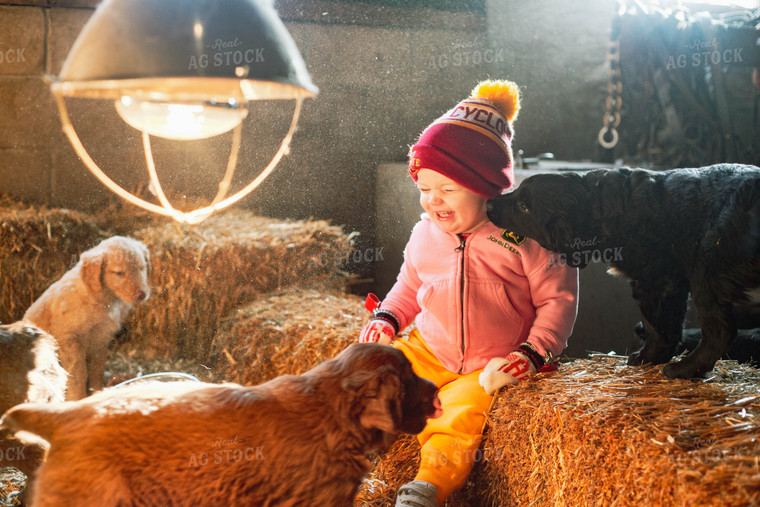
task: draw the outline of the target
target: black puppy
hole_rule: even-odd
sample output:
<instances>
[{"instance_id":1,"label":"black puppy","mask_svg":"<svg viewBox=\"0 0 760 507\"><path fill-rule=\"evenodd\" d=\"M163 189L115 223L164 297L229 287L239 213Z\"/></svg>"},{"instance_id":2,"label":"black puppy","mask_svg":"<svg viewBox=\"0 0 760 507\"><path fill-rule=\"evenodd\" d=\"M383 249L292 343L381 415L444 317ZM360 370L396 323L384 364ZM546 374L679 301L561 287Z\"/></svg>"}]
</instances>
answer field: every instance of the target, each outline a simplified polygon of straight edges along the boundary
<instances>
[{"instance_id":1,"label":"black puppy","mask_svg":"<svg viewBox=\"0 0 760 507\"><path fill-rule=\"evenodd\" d=\"M526 179L514 192L497 197L488 202L488 215L493 224L532 238L546 248L558 252L556 261L582 268L591 261L603 261L631 280L632 292L642 312L645 343L641 350L629 356L629 364L664 363L671 359L681 338L689 292L704 336L700 345L680 362L666 365L662 372L671 379L703 376L729 348L736 334L736 326L732 306L760 295L760 167L734 164L720 164L707 167L656 172L642 169L597 170L586 173L557 173L536 175Z\"/></svg>"}]
</instances>

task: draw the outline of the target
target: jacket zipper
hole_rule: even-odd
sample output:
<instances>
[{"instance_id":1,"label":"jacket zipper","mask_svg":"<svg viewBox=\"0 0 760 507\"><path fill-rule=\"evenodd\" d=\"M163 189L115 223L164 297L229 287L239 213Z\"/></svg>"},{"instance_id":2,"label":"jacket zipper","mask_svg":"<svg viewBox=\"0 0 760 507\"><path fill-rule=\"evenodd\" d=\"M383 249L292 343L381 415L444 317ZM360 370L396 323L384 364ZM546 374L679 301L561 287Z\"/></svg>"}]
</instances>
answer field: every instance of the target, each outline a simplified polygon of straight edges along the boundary
<instances>
[{"instance_id":1,"label":"jacket zipper","mask_svg":"<svg viewBox=\"0 0 760 507\"><path fill-rule=\"evenodd\" d=\"M466 239L459 237L460 245L455 250L458 254L461 253L460 268L460 312L461 318L460 323L462 359L458 373L461 374L463 371L466 345L465 347L465 327L464 304L465 274L464 276L465 262L465 253Z\"/></svg>"}]
</instances>

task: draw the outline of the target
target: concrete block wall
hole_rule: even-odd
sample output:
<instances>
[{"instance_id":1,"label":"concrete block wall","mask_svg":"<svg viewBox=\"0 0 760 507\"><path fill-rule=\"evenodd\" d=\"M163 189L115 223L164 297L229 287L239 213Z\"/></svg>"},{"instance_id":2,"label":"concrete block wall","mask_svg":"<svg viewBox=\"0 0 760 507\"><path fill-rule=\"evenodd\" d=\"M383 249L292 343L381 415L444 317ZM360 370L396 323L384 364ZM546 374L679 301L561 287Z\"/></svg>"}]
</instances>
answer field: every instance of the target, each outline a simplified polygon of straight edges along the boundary
<instances>
[{"instance_id":1,"label":"concrete block wall","mask_svg":"<svg viewBox=\"0 0 760 507\"><path fill-rule=\"evenodd\" d=\"M54 202L71 183L70 174L81 175L81 165L62 134L56 108L45 77L57 73L77 34L91 14L93 9L74 8L88 5L92 8L93 2L68 2L72 7L65 6L50 8L47 1L24 2L37 5L0 5L0 53L4 54L0 66L0 191L18 197L40 202ZM70 206L76 207L78 198ZM75 185L80 191L82 186Z\"/></svg>"},{"instance_id":2,"label":"concrete block wall","mask_svg":"<svg viewBox=\"0 0 760 507\"><path fill-rule=\"evenodd\" d=\"M550 151L563 160L598 160L602 154L595 137L602 124L609 65L606 59L617 3L604 0L590 0L586 2L562 2L543 0L529 2L489 0L488 38L494 46L505 49L504 59L495 65L494 75L508 75L523 87L523 106L516 123L516 143L528 156Z\"/></svg>"}]
</instances>

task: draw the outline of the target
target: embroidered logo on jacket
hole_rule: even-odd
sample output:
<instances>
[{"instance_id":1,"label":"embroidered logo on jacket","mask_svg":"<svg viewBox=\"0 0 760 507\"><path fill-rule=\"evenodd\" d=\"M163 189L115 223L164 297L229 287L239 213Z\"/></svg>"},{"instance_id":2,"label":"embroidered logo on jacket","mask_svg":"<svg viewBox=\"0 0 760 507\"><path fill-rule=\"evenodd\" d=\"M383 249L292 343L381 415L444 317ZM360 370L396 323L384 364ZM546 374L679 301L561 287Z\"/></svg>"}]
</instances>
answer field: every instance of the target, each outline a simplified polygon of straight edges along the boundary
<instances>
[{"instance_id":1,"label":"embroidered logo on jacket","mask_svg":"<svg viewBox=\"0 0 760 507\"><path fill-rule=\"evenodd\" d=\"M507 242L503 241L497 237L493 236L494 235L489 235L487 239L510 251L511 252L517 254L518 256L522 256L522 253L508 242L510 242L516 245L519 245L519 243L515 243L515 239L508 239ZM524 237L521 242L524 242ZM504 236L503 232L501 236Z\"/></svg>"},{"instance_id":2,"label":"embroidered logo on jacket","mask_svg":"<svg viewBox=\"0 0 760 507\"><path fill-rule=\"evenodd\" d=\"M501 232L501 237L506 240L513 244L518 246L525 242L526 236L519 235L513 232L505 230Z\"/></svg>"}]
</instances>

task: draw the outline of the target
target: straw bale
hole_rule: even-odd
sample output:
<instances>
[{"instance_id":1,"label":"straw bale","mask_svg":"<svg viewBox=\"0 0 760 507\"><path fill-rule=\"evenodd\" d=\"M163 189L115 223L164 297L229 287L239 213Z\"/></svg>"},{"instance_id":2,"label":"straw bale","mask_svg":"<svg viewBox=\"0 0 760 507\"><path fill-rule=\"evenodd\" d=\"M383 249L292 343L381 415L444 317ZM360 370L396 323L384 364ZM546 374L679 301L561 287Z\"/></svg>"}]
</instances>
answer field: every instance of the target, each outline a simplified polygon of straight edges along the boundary
<instances>
[{"instance_id":1,"label":"straw bale","mask_svg":"<svg viewBox=\"0 0 760 507\"><path fill-rule=\"evenodd\" d=\"M492 424L484 444L484 465L479 478L497 503L528 499L546 505L586 504L591 503L626 505L656 504L663 505L746 505L760 502L760 418L760 371L732 361L721 361L708 378L700 380L671 380L662 376L656 367L628 367L624 358L599 355L570 363L558 374L543 380L521 384L515 389L504 390L493 410Z\"/></svg>"},{"instance_id":2,"label":"straw bale","mask_svg":"<svg viewBox=\"0 0 760 507\"><path fill-rule=\"evenodd\" d=\"M706 380L671 380L662 376L657 367L628 367L623 357L596 356L563 364L560 371L500 391L489 416L489 424L468 484L446 503L450 507L462 505L496 506L513 505L563 506L570 505L760 505L760 370L731 361L721 361ZM356 505L391 506L397 486L410 479L407 467L414 445L413 441L398 451L395 447L382 457L363 487Z\"/></svg>"},{"instance_id":3,"label":"straw bale","mask_svg":"<svg viewBox=\"0 0 760 507\"><path fill-rule=\"evenodd\" d=\"M206 357L219 320L226 312L263 294L289 285L333 281L338 288L350 282L342 261L352 251L353 235L343 233L342 228L320 220L279 220L258 216L243 210L226 210L197 225L182 225L131 206L110 205L89 214L63 209L37 207L0 196L0 230L4 241L0 245L0 276L4 282L0 290L0 322L11 322L19 319L39 294L75 264L82 251L115 234L127 235L142 240L151 251L153 296L148 303L137 305L127 325L130 332L126 336L156 355L184 354L188 357Z\"/></svg>"},{"instance_id":4,"label":"straw bale","mask_svg":"<svg viewBox=\"0 0 760 507\"><path fill-rule=\"evenodd\" d=\"M400 486L413 480L419 467L420 461L420 445L415 435L400 434L390 448L384 452L378 452L372 459L374 466L369 476L365 478L354 501L354 507L392 507L395 503L396 492ZM480 503L487 495L482 492L478 492L475 488L483 486L474 484L474 475L478 473L476 468L474 473L463 488L453 493L447 500L442 507L484 507L491 504ZM479 451L473 455L473 460L477 462L482 458L483 452ZM511 504L493 504L498 506Z\"/></svg>"},{"instance_id":5,"label":"straw bale","mask_svg":"<svg viewBox=\"0 0 760 507\"><path fill-rule=\"evenodd\" d=\"M339 263L332 261L351 249L351 236L343 233L342 229L325 221L311 220L307 221L277 220L257 216L245 211L231 210L196 225L165 223L135 231L132 236L143 241L151 251L152 270L151 281L154 292L148 302L136 306L128 322L130 340L155 355L206 358L210 352L211 343L222 317L231 310L274 290L293 285L331 281L339 285L348 280Z\"/></svg>"},{"instance_id":6,"label":"straw bale","mask_svg":"<svg viewBox=\"0 0 760 507\"><path fill-rule=\"evenodd\" d=\"M656 368L627 367L623 357L596 356L564 365L560 373L502 391L494 406L480 456L466 494L483 505L506 505L520 503L543 505L702 505L751 505L760 502L760 470L758 466L760 425L756 419L760 406L760 371L731 361L721 362L711 377L697 381L665 379Z\"/></svg>"},{"instance_id":7,"label":"straw bale","mask_svg":"<svg viewBox=\"0 0 760 507\"><path fill-rule=\"evenodd\" d=\"M368 317L361 297L326 288L316 288L302 289L294 287L255 301L230 313L223 322L219 332L214 339L212 359L216 366L216 373L227 380L247 385L257 384L283 374L301 374L322 362L335 356L348 345L358 340L360 332Z\"/></svg>"},{"instance_id":8,"label":"straw bale","mask_svg":"<svg viewBox=\"0 0 760 507\"><path fill-rule=\"evenodd\" d=\"M0 322L10 323L19 320L27 309L39 295L77 262L81 252L95 245L108 235L90 216L70 210L32 206L2 196L0 204L0 278L3 282L0 286Z\"/></svg>"},{"instance_id":9,"label":"straw bale","mask_svg":"<svg viewBox=\"0 0 760 507\"><path fill-rule=\"evenodd\" d=\"M150 300L135 307L125 326L127 331L122 337L141 349L144 356L206 358L220 320L228 311L274 290L296 284L331 283L343 289L351 278L344 270L344 260L353 248L353 235L343 233L342 228L320 220L279 220L258 216L243 210L230 210L214 215L198 225L182 225L131 206L113 204L87 214L69 210L33 206L0 196L0 230L4 241L0 245L0 323L19 320L34 299L76 263L82 251L115 234L129 235L143 241L152 252L151 283L154 290Z\"/></svg>"},{"instance_id":10,"label":"straw bale","mask_svg":"<svg viewBox=\"0 0 760 507\"><path fill-rule=\"evenodd\" d=\"M145 210L121 199L117 199L104 203L100 203L95 207L91 207L82 211L93 217L92 218L102 229L107 230L115 235L131 236L134 231L167 223L172 220L168 217ZM150 196L140 196L144 199L150 201Z\"/></svg>"}]
</instances>

